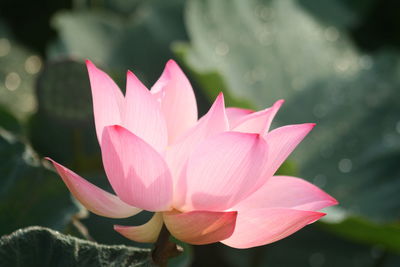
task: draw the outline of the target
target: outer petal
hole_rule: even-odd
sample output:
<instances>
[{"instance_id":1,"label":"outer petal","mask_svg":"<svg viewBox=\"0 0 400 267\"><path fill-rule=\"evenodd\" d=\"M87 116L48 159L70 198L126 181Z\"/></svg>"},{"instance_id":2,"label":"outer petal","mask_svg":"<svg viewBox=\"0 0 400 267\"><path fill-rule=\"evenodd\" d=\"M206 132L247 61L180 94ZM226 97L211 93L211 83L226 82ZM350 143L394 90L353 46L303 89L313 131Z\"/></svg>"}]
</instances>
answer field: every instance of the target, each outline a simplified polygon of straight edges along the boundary
<instances>
[{"instance_id":1,"label":"outer petal","mask_svg":"<svg viewBox=\"0 0 400 267\"><path fill-rule=\"evenodd\" d=\"M215 211L228 209L255 191L254 186L261 180L262 163L266 161L267 151L267 144L259 135L253 134L234 132L225 132L209 139L200 144L190 157L187 164L186 175L182 175L178 182L176 195L186 196L185 202L177 203L181 210L211 210Z\"/></svg>"},{"instance_id":2,"label":"outer petal","mask_svg":"<svg viewBox=\"0 0 400 267\"><path fill-rule=\"evenodd\" d=\"M140 212L142 210L131 206L122 201L116 196L105 191L85 180L75 173L49 158L45 158L50 161L51 161L59 174L70 191L77 200L90 211L98 215L113 218L124 218L132 216Z\"/></svg>"},{"instance_id":3,"label":"outer petal","mask_svg":"<svg viewBox=\"0 0 400 267\"><path fill-rule=\"evenodd\" d=\"M203 141L207 138L221 132L228 130L228 123L225 112L224 101L222 92L217 98L207 114L202 117L197 125L192 128L180 141L170 147L167 151L166 155L167 161L172 173L175 180L176 181L179 176L182 169L187 159L190 154L199 143Z\"/></svg>"},{"instance_id":4,"label":"outer petal","mask_svg":"<svg viewBox=\"0 0 400 267\"><path fill-rule=\"evenodd\" d=\"M324 213L310 211L306 211L284 208L274 208L270 209L261 209L239 210L234 233L227 239L222 241L222 243L235 248L249 248L268 244L277 241L290 235L325 215Z\"/></svg>"},{"instance_id":5,"label":"outer petal","mask_svg":"<svg viewBox=\"0 0 400 267\"><path fill-rule=\"evenodd\" d=\"M234 230L237 213L236 211L226 212L196 211L181 213L174 211L164 213L164 220L167 228L173 236L180 240L190 244L200 245L212 243L228 238Z\"/></svg>"},{"instance_id":6,"label":"outer petal","mask_svg":"<svg viewBox=\"0 0 400 267\"><path fill-rule=\"evenodd\" d=\"M232 130L232 125L236 125L243 117L250 114L254 112L254 111L249 109L245 109L233 107L228 107L227 109L226 107L226 112L228 119L230 127Z\"/></svg>"},{"instance_id":7,"label":"outer petal","mask_svg":"<svg viewBox=\"0 0 400 267\"><path fill-rule=\"evenodd\" d=\"M129 239L137 242L148 243L152 243L156 242L162 227L163 223L163 217L161 213L155 213L151 219L146 223L142 225L138 226L126 226L114 225L114 230L116 231L125 237Z\"/></svg>"},{"instance_id":8,"label":"outer petal","mask_svg":"<svg viewBox=\"0 0 400 267\"><path fill-rule=\"evenodd\" d=\"M314 185L302 179L294 177L284 176L273 176L259 189L247 198L238 204L234 209L243 210L250 209L273 208L289 208L314 211L330 206L335 205L338 203L335 199Z\"/></svg>"},{"instance_id":9,"label":"outer petal","mask_svg":"<svg viewBox=\"0 0 400 267\"><path fill-rule=\"evenodd\" d=\"M123 114L124 102L124 98L122 92L112 79L105 73L96 67L91 61L87 60L86 63L89 75L92 93L94 115L96 127L96 131L99 142L101 144L102 132L104 127L110 125L121 124L121 114Z\"/></svg>"},{"instance_id":10,"label":"outer petal","mask_svg":"<svg viewBox=\"0 0 400 267\"><path fill-rule=\"evenodd\" d=\"M191 85L187 78L175 61L169 60L166 65L164 70L161 76L151 89L151 92L161 104L161 108L167 123L169 145L176 141L178 137L182 136L187 130L196 124L197 120L197 108L195 96Z\"/></svg>"},{"instance_id":11,"label":"outer petal","mask_svg":"<svg viewBox=\"0 0 400 267\"><path fill-rule=\"evenodd\" d=\"M123 126L142 139L153 146L157 151L163 151L167 145L168 136L167 129L164 117L161 111L160 105L148 90L132 72L128 71L127 76L126 106L123 121Z\"/></svg>"},{"instance_id":12,"label":"outer petal","mask_svg":"<svg viewBox=\"0 0 400 267\"><path fill-rule=\"evenodd\" d=\"M168 168L162 156L149 145L141 139L121 126L109 126L104 129L102 144L102 156L105 169L109 180L113 188L119 197L128 204L136 206L149 211L158 211L169 210L171 206L172 196L172 179Z\"/></svg>"},{"instance_id":13,"label":"outer petal","mask_svg":"<svg viewBox=\"0 0 400 267\"><path fill-rule=\"evenodd\" d=\"M313 123L304 123L306 124L291 125L285 126L275 129L266 135L265 136L265 140L267 141L269 149L269 155L267 164L265 164L266 167L264 173L264 177L271 177L277 170L290 154L296 147L313 128L316 125Z\"/></svg>"},{"instance_id":14,"label":"outer petal","mask_svg":"<svg viewBox=\"0 0 400 267\"><path fill-rule=\"evenodd\" d=\"M273 106L264 110L247 115L238 120L236 124L230 124L232 130L235 131L253 133L259 133L263 134L268 132L273 119L281 106L284 102L284 100L278 100Z\"/></svg>"}]
</instances>

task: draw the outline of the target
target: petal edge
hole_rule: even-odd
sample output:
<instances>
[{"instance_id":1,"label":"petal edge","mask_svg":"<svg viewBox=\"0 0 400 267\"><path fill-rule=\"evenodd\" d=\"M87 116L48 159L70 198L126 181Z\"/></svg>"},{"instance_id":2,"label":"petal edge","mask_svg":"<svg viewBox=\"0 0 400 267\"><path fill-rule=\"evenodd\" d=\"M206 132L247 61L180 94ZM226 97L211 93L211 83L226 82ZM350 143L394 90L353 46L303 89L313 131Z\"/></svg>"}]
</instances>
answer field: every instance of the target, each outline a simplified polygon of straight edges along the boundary
<instances>
[{"instance_id":1,"label":"petal edge","mask_svg":"<svg viewBox=\"0 0 400 267\"><path fill-rule=\"evenodd\" d=\"M92 94L93 110L95 120L96 132L99 144L101 144L102 133L105 126L117 124L121 124L122 120L121 115L123 114L124 104L124 97L121 90L111 78L104 72L96 67L90 60L86 60L86 64L89 76Z\"/></svg>"},{"instance_id":2,"label":"petal edge","mask_svg":"<svg viewBox=\"0 0 400 267\"><path fill-rule=\"evenodd\" d=\"M143 210L140 209L127 204L114 195L105 191L102 189L90 183L75 173L49 158L45 158L52 163L55 168L70 191L78 201L90 211L98 215L111 218L124 218L132 216Z\"/></svg>"},{"instance_id":3,"label":"petal edge","mask_svg":"<svg viewBox=\"0 0 400 267\"><path fill-rule=\"evenodd\" d=\"M316 186L300 178L287 176L273 176L260 188L247 198L234 207L234 209L244 210L250 208L254 209L269 208L288 208L301 210L316 211L320 209L338 204L337 200Z\"/></svg>"},{"instance_id":4,"label":"petal edge","mask_svg":"<svg viewBox=\"0 0 400 267\"><path fill-rule=\"evenodd\" d=\"M243 116L234 124L230 126L233 131L245 132L250 133L255 133L266 134L269 130L273 120L276 114L284 102L282 99L277 101L269 108Z\"/></svg>"},{"instance_id":5,"label":"petal edge","mask_svg":"<svg viewBox=\"0 0 400 267\"><path fill-rule=\"evenodd\" d=\"M292 209L257 209L253 210L247 210L239 211L234 233L228 239L221 241L224 244L236 248L242 249L260 246L275 242L292 234L299 230L305 226L314 222L326 214L325 213L310 211L304 211Z\"/></svg>"}]
</instances>

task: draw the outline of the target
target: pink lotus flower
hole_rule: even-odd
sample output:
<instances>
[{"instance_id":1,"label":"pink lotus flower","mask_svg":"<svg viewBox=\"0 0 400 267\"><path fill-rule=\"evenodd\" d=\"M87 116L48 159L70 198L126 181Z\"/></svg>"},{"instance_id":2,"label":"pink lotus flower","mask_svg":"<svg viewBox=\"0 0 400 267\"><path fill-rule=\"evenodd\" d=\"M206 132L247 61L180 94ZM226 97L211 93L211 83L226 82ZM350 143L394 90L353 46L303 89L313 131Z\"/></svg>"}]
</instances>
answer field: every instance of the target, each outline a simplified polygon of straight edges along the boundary
<instances>
[{"instance_id":1,"label":"pink lotus flower","mask_svg":"<svg viewBox=\"0 0 400 267\"><path fill-rule=\"evenodd\" d=\"M192 244L207 244L219 241L234 248L248 248L267 244L281 239L326 215L317 210L337 204L336 200L315 186L299 178L274 175L280 165L315 125L310 123L285 126L269 131L272 119L284 101L278 101L271 107L258 112L237 108L225 108L222 92L217 98L207 114L198 120L195 96L188 80L176 63L170 60L160 78L149 91L132 72L127 72L127 87L125 97L111 78L88 60L87 65L91 84L97 137L101 147L103 163L109 181L116 195L109 193L90 183L70 170L52 160L55 167L72 194L90 211L99 215L112 218L123 218L135 215L142 210L155 212L151 220L140 226L114 226L115 230L127 238L140 242L155 242L164 223L171 234L182 241Z\"/></svg>"}]
</instances>

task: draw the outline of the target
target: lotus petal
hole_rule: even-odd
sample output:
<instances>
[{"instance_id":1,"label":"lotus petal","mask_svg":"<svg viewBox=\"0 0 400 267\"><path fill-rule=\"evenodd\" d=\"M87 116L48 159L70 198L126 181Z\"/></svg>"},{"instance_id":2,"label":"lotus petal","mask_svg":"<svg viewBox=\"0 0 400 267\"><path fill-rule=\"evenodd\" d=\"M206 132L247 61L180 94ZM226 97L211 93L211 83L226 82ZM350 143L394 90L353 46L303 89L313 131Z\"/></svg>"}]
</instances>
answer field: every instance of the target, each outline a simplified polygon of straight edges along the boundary
<instances>
[{"instance_id":1,"label":"lotus petal","mask_svg":"<svg viewBox=\"0 0 400 267\"><path fill-rule=\"evenodd\" d=\"M233 211L227 212L195 211L182 213L175 211L163 213L164 220L167 228L173 236L182 241L191 244L199 245L213 243L228 238L232 233L234 231L237 212Z\"/></svg>"},{"instance_id":2,"label":"lotus petal","mask_svg":"<svg viewBox=\"0 0 400 267\"><path fill-rule=\"evenodd\" d=\"M166 65L164 70L161 76L151 89L151 92L154 96L161 104L161 109L164 115L167 124L169 144L172 144L188 130L197 123L197 108L195 96L191 85L187 78L175 61L169 60Z\"/></svg>"},{"instance_id":3,"label":"lotus petal","mask_svg":"<svg viewBox=\"0 0 400 267\"><path fill-rule=\"evenodd\" d=\"M264 177L268 178L275 174L278 169L290 154L305 137L314 127L316 125L313 123L306 123L304 124L290 125L281 127L274 130L265 135L265 140L267 141L269 150L268 153L269 154L268 161L265 165L266 167L264 171Z\"/></svg>"},{"instance_id":4,"label":"lotus petal","mask_svg":"<svg viewBox=\"0 0 400 267\"><path fill-rule=\"evenodd\" d=\"M101 70L96 67L91 61L87 60L86 63L89 75L92 93L93 106L96 129L97 137L100 144L101 144L102 134L103 128L106 126L120 124L123 122L121 117L124 111L124 97L120 89L110 77L105 73Z\"/></svg>"},{"instance_id":5,"label":"lotus petal","mask_svg":"<svg viewBox=\"0 0 400 267\"><path fill-rule=\"evenodd\" d=\"M158 151L163 151L167 145L168 139L167 128L163 113L162 114L160 105L150 92L132 72L128 71L127 76L127 83L126 102L125 111L123 119L123 126L136 135L151 145Z\"/></svg>"},{"instance_id":6,"label":"lotus petal","mask_svg":"<svg viewBox=\"0 0 400 267\"><path fill-rule=\"evenodd\" d=\"M246 197L257 189L253 187L262 179L261 172L263 168L262 163L266 161L267 153L267 143L257 134L253 134L234 132L225 132L202 142L191 155L188 161L186 171L179 180L176 189L176 194L187 197L182 203L176 203L181 210L211 210L215 211L228 209Z\"/></svg>"},{"instance_id":7,"label":"lotus petal","mask_svg":"<svg viewBox=\"0 0 400 267\"><path fill-rule=\"evenodd\" d=\"M324 213L312 211L307 211L285 208L268 208L264 209L259 209L239 210L238 213L234 233L227 239L220 242L235 248L247 248L265 245L277 241L290 235L325 215Z\"/></svg>"},{"instance_id":8,"label":"lotus petal","mask_svg":"<svg viewBox=\"0 0 400 267\"><path fill-rule=\"evenodd\" d=\"M109 126L104 129L102 144L102 155L104 167L109 180L114 190L122 200L131 205L150 211L164 211L171 209L172 195L172 179L167 165L161 155L148 144L140 138L126 129L120 126Z\"/></svg>"},{"instance_id":9,"label":"lotus petal","mask_svg":"<svg viewBox=\"0 0 400 267\"><path fill-rule=\"evenodd\" d=\"M121 234L123 236L131 240L138 242L148 243L152 243L156 242L161 230L163 223L163 218L162 213L155 213L151 219L146 223L142 225L138 226L128 226L114 225L114 230Z\"/></svg>"},{"instance_id":10,"label":"lotus petal","mask_svg":"<svg viewBox=\"0 0 400 267\"><path fill-rule=\"evenodd\" d=\"M316 211L326 207L338 204L338 202L332 197L314 185L302 179L294 177L284 176L273 176L259 189L247 198L234 207L234 209L242 210L249 209L272 208L287 208Z\"/></svg>"},{"instance_id":11,"label":"lotus petal","mask_svg":"<svg viewBox=\"0 0 400 267\"><path fill-rule=\"evenodd\" d=\"M98 215L113 218L124 218L132 216L140 212L141 209L128 205L117 197L90 183L75 173L51 159L46 157L47 160L51 161L66 185L75 198L85 207L90 211Z\"/></svg>"},{"instance_id":12,"label":"lotus petal","mask_svg":"<svg viewBox=\"0 0 400 267\"><path fill-rule=\"evenodd\" d=\"M218 133L228 130L228 123L225 112L223 95L221 93L217 98L207 114L202 117L198 124L191 129L182 139L175 144L169 147L166 153L166 158L176 184L178 178L189 156L197 145L207 138L217 134Z\"/></svg>"},{"instance_id":13,"label":"lotus petal","mask_svg":"<svg viewBox=\"0 0 400 267\"><path fill-rule=\"evenodd\" d=\"M226 114L229 122L230 128L231 130L232 128L232 126L237 124L237 122L241 120L244 116L248 115L254 112L253 110L240 108L233 107L229 107L227 108L226 109Z\"/></svg>"},{"instance_id":14,"label":"lotus petal","mask_svg":"<svg viewBox=\"0 0 400 267\"><path fill-rule=\"evenodd\" d=\"M230 125L232 130L235 131L251 133L259 133L261 134L268 133L270 127L273 119L281 106L284 102L284 100L278 100L273 106L264 110L252 113L245 116L238 120L236 124Z\"/></svg>"}]
</instances>

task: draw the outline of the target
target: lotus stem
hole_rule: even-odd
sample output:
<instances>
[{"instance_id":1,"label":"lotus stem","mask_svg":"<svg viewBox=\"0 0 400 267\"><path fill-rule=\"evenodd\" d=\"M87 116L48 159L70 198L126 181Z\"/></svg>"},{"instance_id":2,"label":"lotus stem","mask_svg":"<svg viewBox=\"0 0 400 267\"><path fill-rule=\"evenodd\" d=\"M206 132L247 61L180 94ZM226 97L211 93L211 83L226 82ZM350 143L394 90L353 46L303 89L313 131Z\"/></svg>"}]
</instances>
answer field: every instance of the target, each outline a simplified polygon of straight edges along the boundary
<instances>
[{"instance_id":1,"label":"lotus stem","mask_svg":"<svg viewBox=\"0 0 400 267\"><path fill-rule=\"evenodd\" d=\"M168 230L165 225L163 225L158 238L155 244L155 246L152 252L152 258L154 263L158 266L162 267L166 267L169 259L175 257L179 255L183 252L183 248L170 240L170 236L171 236Z\"/></svg>"}]
</instances>

